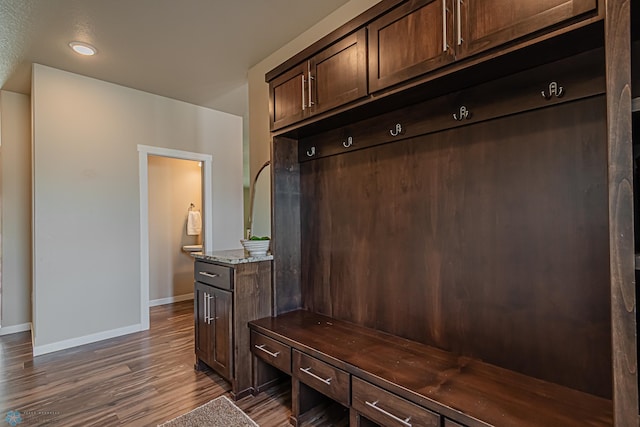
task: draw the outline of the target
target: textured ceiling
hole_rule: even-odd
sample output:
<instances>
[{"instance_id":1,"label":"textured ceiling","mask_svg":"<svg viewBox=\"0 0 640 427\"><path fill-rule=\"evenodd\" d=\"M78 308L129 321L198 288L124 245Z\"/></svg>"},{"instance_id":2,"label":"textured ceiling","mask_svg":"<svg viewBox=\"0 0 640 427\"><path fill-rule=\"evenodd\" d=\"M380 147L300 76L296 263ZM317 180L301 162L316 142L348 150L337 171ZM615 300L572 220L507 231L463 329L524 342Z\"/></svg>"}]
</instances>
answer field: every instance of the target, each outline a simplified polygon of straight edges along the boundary
<instances>
[{"instance_id":1,"label":"textured ceiling","mask_svg":"<svg viewBox=\"0 0 640 427\"><path fill-rule=\"evenodd\" d=\"M203 106L242 115L247 112L246 85L248 69L325 17L349 0L62 0L0 0L0 88L29 94L31 62L38 63ZM98 48L98 56L82 57L72 52L67 44L72 40L88 42Z\"/></svg>"}]
</instances>

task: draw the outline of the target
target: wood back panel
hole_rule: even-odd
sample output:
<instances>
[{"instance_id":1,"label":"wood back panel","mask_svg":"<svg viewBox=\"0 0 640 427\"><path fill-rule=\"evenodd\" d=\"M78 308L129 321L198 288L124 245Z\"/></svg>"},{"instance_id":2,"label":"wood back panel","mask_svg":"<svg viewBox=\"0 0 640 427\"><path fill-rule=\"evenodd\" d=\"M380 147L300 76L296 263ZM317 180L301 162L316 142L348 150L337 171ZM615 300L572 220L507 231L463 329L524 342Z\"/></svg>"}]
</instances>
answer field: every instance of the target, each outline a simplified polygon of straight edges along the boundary
<instances>
[{"instance_id":1,"label":"wood back panel","mask_svg":"<svg viewBox=\"0 0 640 427\"><path fill-rule=\"evenodd\" d=\"M300 164L302 305L306 309L397 335L601 396L611 398L611 356L606 135L604 96L599 96L371 148Z\"/></svg>"}]
</instances>

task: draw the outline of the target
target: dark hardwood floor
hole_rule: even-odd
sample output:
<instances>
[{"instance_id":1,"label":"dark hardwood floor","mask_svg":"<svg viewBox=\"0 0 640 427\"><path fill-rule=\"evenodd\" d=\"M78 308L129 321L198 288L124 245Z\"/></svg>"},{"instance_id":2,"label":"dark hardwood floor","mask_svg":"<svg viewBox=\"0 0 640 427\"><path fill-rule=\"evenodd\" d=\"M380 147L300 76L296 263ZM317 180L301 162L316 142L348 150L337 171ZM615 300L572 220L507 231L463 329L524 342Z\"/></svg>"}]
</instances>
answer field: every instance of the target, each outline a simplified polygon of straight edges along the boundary
<instances>
[{"instance_id":1,"label":"dark hardwood floor","mask_svg":"<svg viewBox=\"0 0 640 427\"><path fill-rule=\"evenodd\" d=\"M151 308L151 326L150 330L37 357L32 356L31 334L27 332L0 337L0 424L9 411L19 411L23 421L18 426L155 426L189 411L221 395L229 396L229 384L212 371L198 372L194 371L193 302L188 301ZM235 403L262 427L288 426L291 397L289 383L284 383L255 396L248 396Z\"/></svg>"}]
</instances>

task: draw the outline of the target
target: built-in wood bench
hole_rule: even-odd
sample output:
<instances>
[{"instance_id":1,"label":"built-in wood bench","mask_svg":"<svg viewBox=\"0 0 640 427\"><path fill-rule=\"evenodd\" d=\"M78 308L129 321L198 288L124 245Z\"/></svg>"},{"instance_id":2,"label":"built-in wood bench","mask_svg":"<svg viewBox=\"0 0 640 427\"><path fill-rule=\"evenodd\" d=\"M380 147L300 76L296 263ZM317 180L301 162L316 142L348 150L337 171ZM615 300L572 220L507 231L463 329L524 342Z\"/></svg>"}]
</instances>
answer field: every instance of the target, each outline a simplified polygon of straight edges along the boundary
<instances>
[{"instance_id":1,"label":"built-in wood bench","mask_svg":"<svg viewBox=\"0 0 640 427\"><path fill-rule=\"evenodd\" d=\"M409 426L413 425L452 426L609 426L613 424L612 401L534 378L402 338L302 310L298 310L275 317L265 318L250 322L252 351L254 355L254 370L260 370L265 362L292 376L292 424L299 424L299 419L309 408L309 399L302 389L313 389L341 404L349 414L351 425ZM254 389L261 390L261 384L254 384ZM255 381L260 381L261 375L254 375Z\"/></svg>"}]
</instances>

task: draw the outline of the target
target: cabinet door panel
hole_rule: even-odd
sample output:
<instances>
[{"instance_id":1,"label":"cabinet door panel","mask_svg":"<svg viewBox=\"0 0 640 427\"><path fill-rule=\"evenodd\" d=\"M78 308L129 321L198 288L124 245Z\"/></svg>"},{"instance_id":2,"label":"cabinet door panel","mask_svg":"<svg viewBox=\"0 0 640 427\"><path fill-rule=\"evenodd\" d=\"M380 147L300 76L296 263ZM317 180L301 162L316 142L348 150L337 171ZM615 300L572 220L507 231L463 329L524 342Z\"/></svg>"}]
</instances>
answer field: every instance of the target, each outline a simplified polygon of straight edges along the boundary
<instances>
[{"instance_id":1,"label":"cabinet door panel","mask_svg":"<svg viewBox=\"0 0 640 427\"><path fill-rule=\"evenodd\" d=\"M476 53L499 45L575 17L590 11L595 11L597 7L597 0L542 0L532 1L510 0L456 0L456 13L461 13L461 42L456 36L456 41L459 57Z\"/></svg>"},{"instance_id":2,"label":"cabinet door panel","mask_svg":"<svg viewBox=\"0 0 640 427\"><path fill-rule=\"evenodd\" d=\"M211 301L211 308L213 320L215 343L212 351L214 367L224 378L231 379L232 365L232 357L231 353L232 349L232 292L222 290L215 288L211 288L213 297Z\"/></svg>"},{"instance_id":3,"label":"cabinet door panel","mask_svg":"<svg viewBox=\"0 0 640 427\"><path fill-rule=\"evenodd\" d=\"M362 29L349 36L310 59L310 70L312 78L309 80L313 114L331 109L367 95L366 54L366 30Z\"/></svg>"},{"instance_id":4,"label":"cabinet door panel","mask_svg":"<svg viewBox=\"0 0 640 427\"><path fill-rule=\"evenodd\" d=\"M449 5L451 0L422 0L409 2L384 15L369 25L369 90L373 92L433 70L453 60L453 53L450 47L453 31L453 16Z\"/></svg>"},{"instance_id":5,"label":"cabinet door panel","mask_svg":"<svg viewBox=\"0 0 640 427\"><path fill-rule=\"evenodd\" d=\"M211 360L210 350L212 346L212 332L206 317L207 305L207 296L210 288L201 284L196 282L194 291L195 291L194 299L195 307L195 348L197 357L209 365Z\"/></svg>"},{"instance_id":6,"label":"cabinet door panel","mask_svg":"<svg viewBox=\"0 0 640 427\"><path fill-rule=\"evenodd\" d=\"M278 77L269 83L270 89L270 118L272 131L273 130L286 126L302 119L306 116L308 104L306 79L308 72L308 64L305 60L305 62Z\"/></svg>"}]
</instances>

